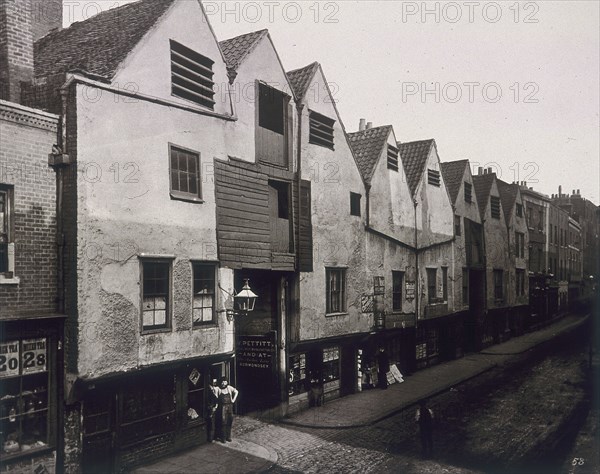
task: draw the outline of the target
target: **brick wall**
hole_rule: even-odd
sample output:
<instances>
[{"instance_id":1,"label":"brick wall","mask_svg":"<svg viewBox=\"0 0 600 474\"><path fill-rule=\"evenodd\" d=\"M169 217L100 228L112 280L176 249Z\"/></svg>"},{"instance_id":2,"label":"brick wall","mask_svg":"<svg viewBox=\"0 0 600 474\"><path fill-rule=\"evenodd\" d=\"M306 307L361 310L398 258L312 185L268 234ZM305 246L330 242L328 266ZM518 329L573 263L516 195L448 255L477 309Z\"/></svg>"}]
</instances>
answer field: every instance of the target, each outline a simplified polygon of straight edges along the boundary
<instances>
[{"instance_id":1,"label":"brick wall","mask_svg":"<svg viewBox=\"0 0 600 474\"><path fill-rule=\"evenodd\" d=\"M47 156L56 140L57 118L2 101L0 105L0 135L2 139L2 146L0 150L0 183L14 186L14 214L15 276L19 278L19 284L0 284L0 318L12 317L29 314L55 313L56 309L57 286L56 229L56 177L54 172L47 164Z\"/></svg>"}]
</instances>

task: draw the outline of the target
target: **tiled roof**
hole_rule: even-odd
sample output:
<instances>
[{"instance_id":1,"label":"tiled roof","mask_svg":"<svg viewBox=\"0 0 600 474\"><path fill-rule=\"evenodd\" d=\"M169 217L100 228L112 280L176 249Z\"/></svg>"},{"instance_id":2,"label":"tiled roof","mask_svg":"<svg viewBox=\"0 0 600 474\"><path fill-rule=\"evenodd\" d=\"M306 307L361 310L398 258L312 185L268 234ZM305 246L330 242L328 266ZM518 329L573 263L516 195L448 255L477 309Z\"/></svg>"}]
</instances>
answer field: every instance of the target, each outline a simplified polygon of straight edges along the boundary
<instances>
[{"instance_id":1,"label":"tiled roof","mask_svg":"<svg viewBox=\"0 0 600 474\"><path fill-rule=\"evenodd\" d=\"M485 216L485 213L487 206L492 185L496 177L495 173L488 173L490 174L478 175L473 176L473 182L478 205L480 213L482 220Z\"/></svg>"},{"instance_id":2,"label":"tiled roof","mask_svg":"<svg viewBox=\"0 0 600 474\"><path fill-rule=\"evenodd\" d=\"M50 33L36 42L34 50L35 77L45 77L74 70L79 70L111 79L119 65L149 30L176 0L141 0L105 11L84 21L74 23L68 28Z\"/></svg>"},{"instance_id":3,"label":"tiled roof","mask_svg":"<svg viewBox=\"0 0 600 474\"><path fill-rule=\"evenodd\" d=\"M504 212L507 224L510 220L510 215L512 212L516 201L518 190L518 184L510 184L503 181L499 179L497 179L498 188L500 195L501 202Z\"/></svg>"},{"instance_id":4,"label":"tiled roof","mask_svg":"<svg viewBox=\"0 0 600 474\"><path fill-rule=\"evenodd\" d=\"M430 150L434 143L433 139L402 143L398 143L399 149L407 180L408 185L412 195L414 196L419 182L421 179L427 160L429 156Z\"/></svg>"},{"instance_id":5,"label":"tiled roof","mask_svg":"<svg viewBox=\"0 0 600 474\"><path fill-rule=\"evenodd\" d=\"M289 81L293 89L294 94L299 101L303 99L317 70L319 66L319 62L314 62L309 65L302 68L290 71L286 73Z\"/></svg>"},{"instance_id":6,"label":"tiled roof","mask_svg":"<svg viewBox=\"0 0 600 474\"><path fill-rule=\"evenodd\" d=\"M465 169L469 163L467 159L455 161L440 163L443 179L453 204L455 203L464 177Z\"/></svg>"},{"instance_id":7,"label":"tiled roof","mask_svg":"<svg viewBox=\"0 0 600 474\"><path fill-rule=\"evenodd\" d=\"M219 42L219 45L225 58L227 66L233 69L237 69L244 59L254 48L258 43L261 38L268 34L268 29L264 29L241 35Z\"/></svg>"},{"instance_id":8,"label":"tiled roof","mask_svg":"<svg viewBox=\"0 0 600 474\"><path fill-rule=\"evenodd\" d=\"M388 125L346 134L348 138L356 159L359 170L365 183L369 184L371 180L374 170L378 160L381 155L383 147L386 143L392 127Z\"/></svg>"}]
</instances>

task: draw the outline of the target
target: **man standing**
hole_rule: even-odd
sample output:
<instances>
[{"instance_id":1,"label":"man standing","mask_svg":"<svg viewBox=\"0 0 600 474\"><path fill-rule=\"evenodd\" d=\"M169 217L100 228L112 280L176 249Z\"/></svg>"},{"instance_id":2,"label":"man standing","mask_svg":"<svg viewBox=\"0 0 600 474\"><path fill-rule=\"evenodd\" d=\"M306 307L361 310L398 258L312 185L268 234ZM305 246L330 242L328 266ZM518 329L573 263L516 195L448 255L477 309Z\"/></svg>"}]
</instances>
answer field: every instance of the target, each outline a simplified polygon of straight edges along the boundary
<instances>
[{"instance_id":1,"label":"man standing","mask_svg":"<svg viewBox=\"0 0 600 474\"><path fill-rule=\"evenodd\" d=\"M207 399L207 411L206 415L207 427L207 439L209 443L213 442L215 435L215 417L219 404L218 402L220 390L218 386L218 380L214 378L209 386L209 389Z\"/></svg>"},{"instance_id":2,"label":"man standing","mask_svg":"<svg viewBox=\"0 0 600 474\"><path fill-rule=\"evenodd\" d=\"M377 356L378 370L378 386L382 389L387 389L387 374L390 369L389 359L387 354L382 346Z\"/></svg>"},{"instance_id":3,"label":"man standing","mask_svg":"<svg viewBox=\"0 0 600 474\"><path fill-rule=\"evenodd\" d=\"M219 431L218 435L221 442L225 444L225 441L231 441L231 431L233 419L233 403L235 403L239 393L234 387L229 385L226 377L222 377L218 397L218 405L219 405L217 413L219 425Z\"/></svg>"}]
</instances>

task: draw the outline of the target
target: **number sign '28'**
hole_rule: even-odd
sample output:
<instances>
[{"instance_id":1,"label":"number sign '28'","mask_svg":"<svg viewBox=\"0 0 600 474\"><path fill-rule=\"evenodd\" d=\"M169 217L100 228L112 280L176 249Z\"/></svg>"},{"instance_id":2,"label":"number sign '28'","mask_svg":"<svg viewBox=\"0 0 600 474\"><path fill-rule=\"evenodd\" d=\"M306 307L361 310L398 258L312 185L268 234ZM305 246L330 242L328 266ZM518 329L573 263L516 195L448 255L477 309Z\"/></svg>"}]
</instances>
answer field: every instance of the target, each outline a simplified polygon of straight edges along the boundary
<instances>
[{"instance_id":1,"label":"number sign '28'","mask_svg":"<svg viewBox=\"0 0 600 474\"><path fill-rule=\"evenodd\" d=\"M0 378L15 376L22 374L29 374L46 371L47 362L47 346L46 339L42 338L40 339L32 339L0 343Z\"/></svg>"}]
</instances>

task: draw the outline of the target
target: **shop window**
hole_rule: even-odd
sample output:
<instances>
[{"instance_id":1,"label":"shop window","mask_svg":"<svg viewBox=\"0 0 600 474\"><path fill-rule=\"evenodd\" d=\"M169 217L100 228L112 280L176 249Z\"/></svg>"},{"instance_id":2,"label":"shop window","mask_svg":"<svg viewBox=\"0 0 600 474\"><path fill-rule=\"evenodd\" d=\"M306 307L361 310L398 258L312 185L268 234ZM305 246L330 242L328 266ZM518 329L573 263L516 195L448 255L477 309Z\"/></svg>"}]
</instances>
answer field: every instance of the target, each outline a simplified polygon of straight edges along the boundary
<instances>
[{"instance_id":1,"label":"shop window","mask_svg":"<svg viewBox=\"0 0 600 474\"><path fill-rule=\"evenodd\" d=\"M393 311L402 311L402 288L403 284L404 272L396 271L392 271L392 307Z\"/></svg>"},{"instance_id":2,"label":"shop window","mask_svg":"<svg viewBox=\"0 0 600 474\"><path fill-rule=\"evenodd\" d=\"M340 352L338 347L329 348L323 349L323 360L322 379L324 383L329 382L340 379Z\"/></svg>"},{"instance_id":3,"label":"shop window","mask_svg":"<svg viewBox=\"0 0 600 474\"><path fill-rule=\"evenodd\" d=\"M304 353L289 356L289 379L288 387L290 396L300 394L308 391L309 387L309 382L307 376L306 354Z\"/></svg>"},{"instance_id":4,"label":"shop window","mask_svg":"<svg viewBox=\"0 0 600 474\"><path fill-rule=\"evenodd\" d=\"M12 186L0 185L0 274L9 274L14 267L14 255L11 255L10 248L15 246L12 242L12 234L11 230L12 226L12 202L13 190Z\"/></svg>"},{"instance_id":5,"label":"shop window","mask_svg":"<svg viewBox=\"0 0 600 474\"><path fill-rule=\"evenodd\" d=\"M205 393L206 393L205 384L204 373L196 368L193 368L189 370L187 381L188 385L188 403L187 418L188 422L203 422L204 420L206 404Z\"/></svg>"},{"instance_id":6,"label":"shop window","mask_svg":"<svg viewBox=\"0 0 600 474\"><path fill-rule=\"evenodd\" d=\"M201 199L200 178L200 154L192 151L170 145L170 176L171 196L175 198L199 201Z\"/></svg>"},{"instance_id":7,"label":"shop window","mask_svg":"<svg viewBox=\"0 0 600 474\"><path fill-rule=\"evenodd\" d=\"M124 389L122 396L122 414L121 433L124 445L129 445L154 436L174 431L175 425L175 384L173 375L156 375L138 378Z\"/></svg>"},{"instance_id":8,"label":"shop window","mask_svg":"<svg viewBox=\"0 0 600 474\"><path fill-rule=\"evenodd\" d=\"M469 270L464 268L463 267L462 274L462 299L463 305L468 305L469 303Z\"/></svg>"},{"instance_id":9,"label":"shop window","mask_svg":"<svg viewBox=\"0 0 600 474\"><path fill-rule=\"evenodd\" d=\"M437 300L437 293L436 289L437 287L436 283L437 279L437 270L432 268L426 268L427 277L428 299L429 304L435 303Z\"/></svg>"},{"instance_id":10,"label":"shop window","mask_svg":"<svg viewBox=\"0 0 600 474\"><path fill-rule=\"evenodd\" d=\"M310 110L309 117L309 143L314 144L334 150L334 128L335 120L331 119L316 112Z\"/></svg>"},{"instance_id":11,"label":"shop window","mask_svg":"<svg viewBox=\"0 0 600 474\"><path fill-rule=\"evenodd\" d=\"M170 40L171 58L172 94L178 97L191 101L213 110L215 104L214 97L213 65L214 61L175 41Z\"/></svg>"},{"instance_id":12,"label":"shop window","mask_svg":"<svg viewBox=\"0 0 600 474\"><path fill-rule=\"evenodd\" d=\"M148 330L163 329L168 327L170 322L170 311L169 311L171 287L171 262L163 260L143 260L142 263L142 330Z\"/></svg>"},{"instance_id":13,"label":"shop window","mask_svg":"<svg viewBox=\"0 0 600 474\"><path fill-rule=\"evenodd\" d=\"M361 195L356 193L350 192L350 214L353 216L360 216L361 214L361 209L360 205L361 201Z\"/></svg>"},{"instance_id":14,"label":"shop window","mask_svg":"<svg viewBox=\"0 0 600 474\"><path fill-rule=\"evenodd\" d=\"M214 323L215 309L215 295L216 287L215 282L216 264L193 263L193 322L194 326L210 323Z\"/></svg>"},{"instance_id":15,"label":"shop window","mask_svg":"<svg viewBox=\"0 0 600 474\"><path fill-rule=\"evenodd\" d=\"M47 339L42 338L4 342L0 344L0 446L3 460L14 454L45 448L52 444L48 433L49 417L49 389Z\"/></svg>"},{"instance_id":16,"label":"shop window","mask_svg":"<svg viewBox=\"0 0 600 474\"><path fill-rule=\"evenodd\" d=\"M329 314L346 312L346 269L330 268L326 268L326 313Z\"/></svg>"},{"instance_id":17,"label":"shop window","mask_svg":"<svg viewBox=\"0 0 600 474\"><path fill-rule=\"evenodd\" d=\"M504 289L503 274L503 270L493 270L494 291L494 295L495 299L499 300L503 299L504 295L503 291Z\"/></svg>"}]
</instances>

